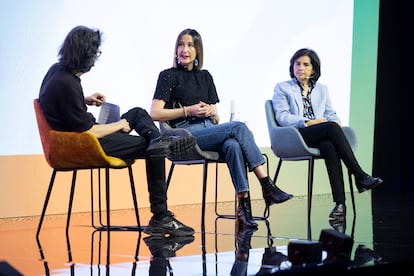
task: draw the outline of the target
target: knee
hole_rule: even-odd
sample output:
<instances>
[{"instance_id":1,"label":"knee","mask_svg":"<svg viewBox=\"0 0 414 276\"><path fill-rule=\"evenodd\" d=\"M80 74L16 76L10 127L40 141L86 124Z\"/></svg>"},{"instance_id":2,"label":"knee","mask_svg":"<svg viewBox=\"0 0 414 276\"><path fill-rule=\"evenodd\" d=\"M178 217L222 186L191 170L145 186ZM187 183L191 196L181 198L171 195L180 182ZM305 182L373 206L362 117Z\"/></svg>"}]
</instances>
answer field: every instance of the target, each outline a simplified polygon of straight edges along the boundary
<instances>
[{"instance_id":1,"label":"knee","mask_svg":"<svg viewBox=\"0 0 414 276\"><path fill-rule=\"evenodd\" d=\"M244 122L238 121L234 121L230 122L234 128L243 129L248 129L247 126Z\"/></svg>"},{"instance_id":2,"label":"knee","mask_svg":"<svg viewBox=\"0 0 414 276\"><path fill-rule=\"evenodd\" d=\"M250 134L251 132L250 130L244 122L238 121L229 122L231 123L232 130L233 128L234 133L246 134Z\"/></svg>"},{"instance_id":3,"label":"knee","mask_svg":"<svg viewBox=\"0 0 414 276\"><path fill-rule=\"evenodd\" d=\"M331 121L330 121L326 123L328 126L330 130L341 130L342 128L338 123Z\"/></svg>"},{"instance_id":4,"label":"knee","mask_svg":"<svg viewBox=\"0 0 414 276\"><path fill-rule=\"evenodd\" d=\"M134 107L121 116L121 118L123 118L127 119L128 122L133 123L140 119L141 118L151 118L147 111L145 109L138 107Z\"/></svg>"},{"instance_id":5,"label":"knee","mask_svg":"<svg viewBox=\"0 0 414 276\"><path fill-rule=\"evenodd\" d=\"M227 156L235 155L235 153L241 152L241 148L239 143L234 139L227 139L223 144L223 153Z\"/></svg>"},{"instance_id":6,"label":"knee","mask_svg":"<svg viewBox=\"0 0 414 276\"><path fill-rule=\"evenodd\" d=\"M335 147L333 143L329 140L325 140L321 141L319 145L319 150L320 148L321 153L325 153L333 151L335 151Z\"/></svg>"},{"instance_id":7,"label":"knee","mask_svg":"<svg viewBox=\"0 0 414 276\"><path fill-rule=\"evenodd\" d=\"M330 121L331 122L327 122L328 129L327 127L327 129L329 133L335 137L336 137L343 134L343 132L342 128L338 123Z\"/></svg>"},{"instance_id":8,"label":"knee","mask_svg":"<svg viewBox=\"0 0 414 276\"><path fill-rule=\"evenodd\" d=\"M129 109L131 110L127 112L131 112L135 114L139 117L144 116L149 116L148 112L144 109L140 107L135 107L131 109Z\"/></svg>"}]
</instances>

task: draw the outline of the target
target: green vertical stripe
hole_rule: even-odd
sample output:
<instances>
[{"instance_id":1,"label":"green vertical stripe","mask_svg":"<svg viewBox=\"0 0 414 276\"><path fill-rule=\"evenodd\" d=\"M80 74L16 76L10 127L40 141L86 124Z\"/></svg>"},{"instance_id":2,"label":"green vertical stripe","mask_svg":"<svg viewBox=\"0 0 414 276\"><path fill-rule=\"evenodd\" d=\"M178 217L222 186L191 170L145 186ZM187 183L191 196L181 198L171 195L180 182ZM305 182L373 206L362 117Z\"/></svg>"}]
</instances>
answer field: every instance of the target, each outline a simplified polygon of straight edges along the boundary
<instances>
[{"instance_id":1,"label":"green vertical stripe","mask_svg":"<svg viewBox=\"0 0 414 276\"><path fill-rule=\"evenodd\" d=\"M376 80L377 68L379 9L379 0L354 0L353 38L352 47L351 95L350 100L350 124L355 130L357 134L359 147L357 151L357 158L363 168L369 173L371 173L372 164L375 109Z\"/></svg>"}]
</instances>

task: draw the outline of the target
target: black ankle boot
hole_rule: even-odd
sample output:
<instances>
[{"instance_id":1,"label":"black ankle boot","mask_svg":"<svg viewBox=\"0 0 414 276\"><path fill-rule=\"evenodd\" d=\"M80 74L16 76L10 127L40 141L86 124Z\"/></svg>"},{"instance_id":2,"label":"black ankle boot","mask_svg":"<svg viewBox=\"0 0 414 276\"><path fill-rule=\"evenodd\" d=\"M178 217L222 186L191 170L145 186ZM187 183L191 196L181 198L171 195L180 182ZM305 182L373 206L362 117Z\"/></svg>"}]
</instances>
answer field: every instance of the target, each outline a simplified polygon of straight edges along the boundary
<instances>
[{"instance_id":1,"label":"black ankle boot","mask_svg":"<svg viewBox=\"0 0 414 276\"><path fill-rule=\"evenodd\" d=\"M276 186L270 178L271 177L266 177L262 179L260 179L260 182L262 186L263 197L267 205L271 205L284 202L292 198L294 196L291 194L286 193Z\"/></svg>"},{"instance_id":2,"label":"black ankle boot","mask_svg":"<svg viewBox=\"0 0 414 276\"><path fill-rule=\"evenodd\" d=\"M245 198L239 198L238 201L237 218L237 222L239 226L240 230L242 228L257 228L258 226L257 222L253 219L252 214L251 208L250 199L249 197Z\"/></svg>"}]
</instances>

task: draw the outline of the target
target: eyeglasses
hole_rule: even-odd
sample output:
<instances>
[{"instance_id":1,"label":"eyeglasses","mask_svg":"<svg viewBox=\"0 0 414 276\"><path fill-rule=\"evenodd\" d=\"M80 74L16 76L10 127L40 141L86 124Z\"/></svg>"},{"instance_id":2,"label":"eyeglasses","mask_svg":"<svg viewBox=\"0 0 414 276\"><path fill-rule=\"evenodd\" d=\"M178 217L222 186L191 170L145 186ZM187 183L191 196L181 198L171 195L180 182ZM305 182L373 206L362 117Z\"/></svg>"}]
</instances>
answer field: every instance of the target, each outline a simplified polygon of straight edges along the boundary
<instances>
[{"instance_id":1,"label":"eyeglasses","mask_svg":"<svg viewBox=\"0 0 414 276\"><path fill-rule=\"evenodd\" d=\"M96 52L96 56L97 58L101 56L102 52L103 51L99 50Z\"/></svg>"}]
</instances>

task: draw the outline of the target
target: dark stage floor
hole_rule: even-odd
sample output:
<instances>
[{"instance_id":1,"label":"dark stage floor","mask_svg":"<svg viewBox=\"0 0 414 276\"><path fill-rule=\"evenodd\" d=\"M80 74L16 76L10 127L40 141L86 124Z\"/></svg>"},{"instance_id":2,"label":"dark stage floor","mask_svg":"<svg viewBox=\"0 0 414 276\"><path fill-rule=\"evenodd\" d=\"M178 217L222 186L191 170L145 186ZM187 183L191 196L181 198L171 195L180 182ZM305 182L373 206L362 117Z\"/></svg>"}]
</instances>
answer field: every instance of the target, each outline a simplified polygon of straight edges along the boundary
<instances>
[{"instance_id":1,"label":"dark stage floor","mask_svg":"<svg viewBox=\"0 0 414 276\"><path fill-rule=\"evenodd\" d=\"M268 221L258 221L259 229L254 232L245 231L237 233L233 219L216 219L214 204L208 204L206 210L205 231L201 231L201 205L170 206L179 219L197 229L193 239L188 238L153 240L144 233L133 231L114 231L109 234L109 243L107 232L94 232L90 224L90 213L73 214L68 236L65 232L66 215L49 216L45 219L38 244L35 237L38 217L7 219L0 220L0 275L184 275L263 275L268 274L285 275L321 273L353 273L357 271L400 271L411 267L414 249L413 227L414 223L414 204L410 196L393 196L373 197L370 192L355 194L357 215L352 214L351 200L347 200L348 212L345 223L337 222L333 225L328 219L328 214L333 205L330 195L314 196L312 208L311 227L311 240L308 240L306 197L296 197L282 204L272 206ZM112 212L112 222L116 224L133 224L135 214L130 210ZM262 215L264 206L262 201L252 201L254 215ZM140 210L141 223L145 225L150 217L150 211L146 208ZM231 213L234 208L232 202L219 205L221 212Z\"/></svg>"}]
</instances>

